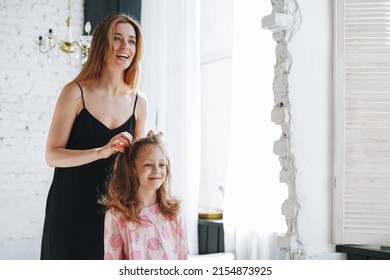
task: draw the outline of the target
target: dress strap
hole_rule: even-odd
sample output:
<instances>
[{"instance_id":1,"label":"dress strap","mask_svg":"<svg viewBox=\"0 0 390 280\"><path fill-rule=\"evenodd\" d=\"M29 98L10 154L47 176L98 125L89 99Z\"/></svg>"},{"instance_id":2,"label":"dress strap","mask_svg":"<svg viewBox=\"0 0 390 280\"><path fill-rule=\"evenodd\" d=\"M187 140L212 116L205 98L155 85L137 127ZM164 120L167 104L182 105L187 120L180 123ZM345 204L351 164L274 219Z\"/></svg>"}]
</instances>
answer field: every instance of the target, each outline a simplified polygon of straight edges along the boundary
<instances>
[{"instance_id":1,"label":"dress strap","mask_svg":"<svg viewBox=\"0 0 390 280\"><path fill-rule=\"evenodd\" d=\"M138 93L137 92L136 97L133 110L133 115L135 112L136 106L138 97Z\"/></svg>"},{"instance_id":2,"label":"dress strap","mask_svg":"<svg viewBox=\"0 0 390 280\"><path fill-rule=\"evenodd\" d=\"M81 96L83 104L84 109L85 107L85 103L83 94L83 90L79 83L78 82L74 82L79 86L81 92Z\"/></svg>"}]
</instances>

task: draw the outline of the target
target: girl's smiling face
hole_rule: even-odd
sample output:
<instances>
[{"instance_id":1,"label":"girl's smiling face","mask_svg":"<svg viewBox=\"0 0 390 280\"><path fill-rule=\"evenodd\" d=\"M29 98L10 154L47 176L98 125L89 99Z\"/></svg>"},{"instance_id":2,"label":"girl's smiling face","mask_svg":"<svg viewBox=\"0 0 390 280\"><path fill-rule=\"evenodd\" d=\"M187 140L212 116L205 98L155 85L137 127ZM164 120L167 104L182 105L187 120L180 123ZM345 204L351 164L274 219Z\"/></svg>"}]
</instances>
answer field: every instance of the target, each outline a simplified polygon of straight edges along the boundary
<instances>
[{"instance_id":1,"label":"girl's smiling face","mask_svg":"<svg viewBox=\"0 0 390 280\"><path fill-rule=\"evenodd\" d=\"M118 65L124 70L130 66L136 52L136 34L135 30L131 24L127 23L119 23L115 26L113 39L114 53L114 57L107 63L110 64Z\"/></svg>"},{"instance_id":2,"label":"girl's smiling face","mask_svg":"<svg viewBox=\"0 0 390 280\"><path fill-rule=\"evenodd\" d=\"M150 144L145 146L141 148L135 160L136 168L139 180L140 185L138 191L145 190L151 190L155 191L160 188L165 180L167 172L166 167L167 163L165 155L159 146Z\"/></svg>"}]
</instances>

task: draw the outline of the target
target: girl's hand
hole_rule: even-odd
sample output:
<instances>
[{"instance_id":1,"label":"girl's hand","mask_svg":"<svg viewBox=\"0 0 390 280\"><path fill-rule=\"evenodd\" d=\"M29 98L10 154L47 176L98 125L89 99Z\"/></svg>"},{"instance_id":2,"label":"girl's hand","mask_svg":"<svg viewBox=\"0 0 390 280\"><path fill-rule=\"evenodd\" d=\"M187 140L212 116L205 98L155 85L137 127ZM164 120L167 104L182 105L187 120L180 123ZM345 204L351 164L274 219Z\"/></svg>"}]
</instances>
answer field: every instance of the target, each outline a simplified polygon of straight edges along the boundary
<instances>
[{"instance_id":1,"label":"girl's hand","mask_svg":"<svg viewBox=\"0 0 390 280\"><path fill-rule=\"evenodd\" d=\"M153 130L151 130L147 133L147 137L150 137L156 135ZM158 132L157 135L158 137L162 137L163 136L163 132Z\"/></svg>"},{"instance_id":2,"label":"girl's hand","mask_svg":"<svg viewBox=\"0 0 390 280\"><path fill-rule=\"evenodd\" d=\"M107 144L99 149L98 150L99 155L103 158L107 158L113 154L119 152L123 153L125 152L125 148L132 144L133 138L131 134L127 132L122 132L111 138L111 139Z\"/></svg>"}]
</instances>

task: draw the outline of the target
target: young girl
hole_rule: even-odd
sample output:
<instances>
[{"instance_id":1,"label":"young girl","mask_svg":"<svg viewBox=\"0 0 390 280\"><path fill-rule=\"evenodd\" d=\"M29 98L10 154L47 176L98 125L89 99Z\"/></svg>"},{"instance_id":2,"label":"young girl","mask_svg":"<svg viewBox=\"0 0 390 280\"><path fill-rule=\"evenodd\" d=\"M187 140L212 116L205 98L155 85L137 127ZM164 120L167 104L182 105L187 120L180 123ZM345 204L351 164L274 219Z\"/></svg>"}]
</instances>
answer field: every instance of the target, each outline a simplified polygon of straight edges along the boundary
<instances>
[{"instance_id":1,"label":"young girl","mask_svg":"<svg viewBox=\"0 0 390 280\"><path fill-rule=\"evenodd\" d=\"M105 216L104 239L105 259L172 259L187 259L185 237L182 220L180 214L180 202L170 194L170 163L160 138L158 135L134 140L125 153L119 154L116 160L115 167L109 186L108 194L101 202L109 208Z\"/></svg>"}]
</instances>

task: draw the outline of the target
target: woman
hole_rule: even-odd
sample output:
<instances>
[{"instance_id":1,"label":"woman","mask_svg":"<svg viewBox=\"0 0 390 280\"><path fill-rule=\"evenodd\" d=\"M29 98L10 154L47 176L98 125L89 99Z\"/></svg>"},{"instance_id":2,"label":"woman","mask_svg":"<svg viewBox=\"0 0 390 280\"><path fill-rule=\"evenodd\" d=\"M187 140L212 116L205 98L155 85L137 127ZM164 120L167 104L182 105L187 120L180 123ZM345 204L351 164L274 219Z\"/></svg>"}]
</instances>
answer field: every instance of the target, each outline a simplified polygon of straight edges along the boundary
<instances>
[{"instance_id":1,"label":"woman","mask_svg":"<svg viewBox=\"0 0 390 280\"><path fill-rule=\"evenodd\" d=\"M97 201L106 190L106 183L117 153L123 153L126 146L130 145L133 138L145 137L148 111L147 99L138 90L139 66L143 49L142 34L138 23L132 18L126 15L110 15L101 21L94 31L89 57L80 74L71 82L64 87L58 99L48 136L46 150L46 160L49 166L55 167L53 182L48 195L42 240L41 259L103 259L104 251L103 238L104 214Z\"/></svg>"}]
</instances>

